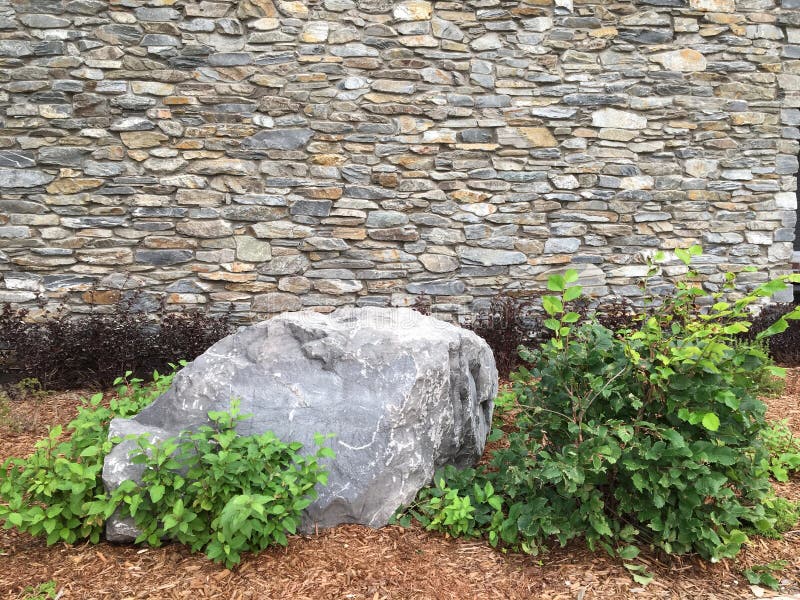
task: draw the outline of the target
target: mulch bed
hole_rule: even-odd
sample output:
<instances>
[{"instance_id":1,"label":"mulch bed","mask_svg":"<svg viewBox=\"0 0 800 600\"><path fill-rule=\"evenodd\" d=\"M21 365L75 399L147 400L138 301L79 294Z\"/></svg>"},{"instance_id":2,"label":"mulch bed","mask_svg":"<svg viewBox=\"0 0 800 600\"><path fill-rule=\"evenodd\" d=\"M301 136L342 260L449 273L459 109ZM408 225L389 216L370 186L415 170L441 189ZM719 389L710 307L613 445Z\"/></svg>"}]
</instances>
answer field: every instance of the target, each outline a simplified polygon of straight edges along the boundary
<instances>
[{"instance_id":1,"label":"mulch bed","mask_svg":"<svg viewBox=\"0 0 800 600\"><path fill-rule=\"evenodd\" d=\"M0 598L25 598L24 587L55 580L59 598L92 599L164 598L288 599L457 599L484 598L582 600L610 598L728 599L778 595L769 591L752 588L741 574L741 569L779 559L789 562L783 576L781 596L800 594L800 526L780 540L754 539L736 560L713 564L691 557L664 558L644 557L657 578L645 589L633 582L620 564L577 543L538 557L500 553L481 541L455 540L414 527L406 529L394 526L376 530L350 524L309 536L293 536L287 548L275 548L246 559L231 571L175 544L156 549L102 543L46 546L43 541L11 530L0 530ZM77 393L61 393L30 401L14 402L8 419L14 426L0 426L0 459L29 453L50 424L65 423L74 416ZM800 435L800 369L791 369L783 396L768 400L771 418L788 419L791 427ZM781 495L800 499L800 477L776 487Z\"/></svg>"}]
</instances>

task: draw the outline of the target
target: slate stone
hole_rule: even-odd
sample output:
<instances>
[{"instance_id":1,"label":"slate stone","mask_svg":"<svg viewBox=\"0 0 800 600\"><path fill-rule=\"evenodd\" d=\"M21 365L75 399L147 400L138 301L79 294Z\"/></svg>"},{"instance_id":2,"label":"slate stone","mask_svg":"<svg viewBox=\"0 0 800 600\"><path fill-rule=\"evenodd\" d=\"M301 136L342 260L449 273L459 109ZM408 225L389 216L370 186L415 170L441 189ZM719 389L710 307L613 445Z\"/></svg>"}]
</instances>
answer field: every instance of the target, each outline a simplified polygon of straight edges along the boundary
<instances>
[{"instance_id":1,"label":"slate stone","mask_svg":"<svg viewBox=\"0 0 800 600\"><path fill-rule=\"evenodd\" d=\"M22 168L31 167L36 164L34 153L32 151L16 150L0 150L0 167Z\"/></svg>"},{"instance_id":2,"label":"slate stone","mask_svg":"<svg viewBox=\"0 0 800 600\"><path fill-rule=\"evenodd\" d=\"M435 280L437 281L418 282L406 284L406 289L409 293L416 294L422 294L436 296L451 296L463 294L467 288L463 281L459 280Z\"/></svg>"},{"instance_id":3,"label":"slate stone","mask_svg":"<svg viewBox=\"0 0 800 600\"><path fill-rule=\"evenodd\" d=\"M227 410L233 397L241 399L241 411L253 416L238 427L242 435L273 431L281 440L302 442L305 452L314 452L314 434L321 432L334 434L329 443L337 456L324 462L329 471L328 484L318 488L319 496L303 513L301 531L309 532L350 522L377 528L385 525L398 507L413 500L419 489L430 482L436 469L451 464L460 468L475 465L482 454L490 428L497 378L492 353L485 341L466 330L408 309L363 308L338 310L328 316L310 311L283 315L243 329L219 342L177 374L169 390L132 419L113 419L109 435L145 434L157 441L208 422L208 411ZM102 480L109 491L124 479L141 477L142 467L130 463L128 456L136 443L130 440L117 445L105 459ZM124 542L136 533L113 516L107 524L107 539Z\"/></svg>"},{"instance_id":4,"label":"slate stone","mask_svg":"<svg viewBox=\"0 0 800 600\"><path fill-rule=\"evenodd\" d=\"M0 57L22 58L33 54L33 46L32 42L23 40L0 40Z\"/></svg>"},{"instance_id":5,"label":"slate stone","mask_svg":"<svg viewBox=\"0 0 800 600\"><path fill-rule=\"evenodd\" d=\"M368 216L366 222L366 227L382 228L395 227L404 225L409 222L409 217L404 213L396 211L371 211Z\"/></svg>"},{"instance_id":6,"label":"slate stone","mask_svg":"<svg viewBox=\"0 0 800 600\"><path fill-rule=\"evenodd\" d=\"M39 150L39 155L38 162L42 165L54 165L64 167L77 167L81 166L83 157L91 150L89 148L77 147L65 147L46 147Z\"/></svg>"},{"instance_id":7,"label":"slate stone","mask_svg":"<svg viewBox=\"0 0 800 600\"><path fill-rule=\"evenodd\" d=\"M304 147L315 134L311 129L299 128L301 129L275 129L262 131L242 141L242 147L246 149L296 150Z\"/></svg>"},{"instance_id":8,"label":"slate stone","mask_svg":"<svg viewBox=\"0 0 800 600\"><path fill-rule=\"evenodd\" d=\"M379 187L367 186L345 185L343 195L346 197L359 199L376 200L391 198L397 195L391 190Z\"/></svg>"},{"instance_id":9,"label":"slate stone","mask_svg":"<svg viewBox=\"0 0 800 600\"><path fill-rule=\"evenodd\" d=\"M168 249L148 250L135 250L135 261L139 263L157 266L169 266L187 262L193 259L193 252L190 250L172 250Z\"/></svg>"},{"instance_id":10,"label":"slate stone","mask_svg":"<svg viewBox=\"0 0 800 600\"><path fill-rule=\"evenodd\" d=\"M0 239L19 239L31 237L31 231L29 227L23 226L0 226Z\"/></svg>"},{"instance_id":11,"label":"slate stone","mask_svg":"<svg viewBox=\"0 0 800 600\"><path fill-rule=\"evenodd\" d=\"M463 247L458 249L458 256L464 261L479 264L485 266L510 265L527 263L527 257L523 252L472 247Z\"/></svg>"},{"instance_id":12,"label":"slate stone","mask_svg":"<svg viewBox=\"0 0 800 600\"><path fill-rule=\"evenodd\" d=\"M41 170L27 169L5 168L0 168L0 188L30 188L44 185L51 182L56 177Z\"/></svg>"},{"instance_id":13,"label":"slate stone","mask_svg":"<svg viewBox=\"0 0 800 600\"><path fill-rule=\"evenodd\" d=\"M330 214L332 203L330 200L297 200L292 206L290 210L290 214L295 215L304 215L320 217L326 217Z\"/></svg>"},{"instance_id":14,"label":"slate stone","mask_svg":"<svg viewBox=\"0 0 800 600\"><path fill-rule=\"evenodd\" d=\"M627 101L627 97L622 95L614 94L593 94L578 93L574 94L568 94L563 97L563 102L568 105L583 106L626 105Z\"/></svg>"}]
</instances>

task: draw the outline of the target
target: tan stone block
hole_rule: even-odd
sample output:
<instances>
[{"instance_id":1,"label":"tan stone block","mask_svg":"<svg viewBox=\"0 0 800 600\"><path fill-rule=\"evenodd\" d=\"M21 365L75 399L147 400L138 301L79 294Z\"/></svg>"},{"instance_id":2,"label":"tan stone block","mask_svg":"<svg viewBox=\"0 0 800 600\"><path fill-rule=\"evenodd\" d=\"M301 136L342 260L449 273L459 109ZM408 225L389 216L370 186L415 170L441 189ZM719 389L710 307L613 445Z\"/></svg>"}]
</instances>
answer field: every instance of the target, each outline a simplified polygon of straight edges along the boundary
<instances>
[{"instance_id":1,"label":"tan stone block","mask_svg":"<svg viewBox=\"0 0 800 600\"><path fill-rule=\"evenodd\" d=\"M145 94L163 96L169 96L173 94L175 86L173 84L163 83L155 81L131 81L131 87L135 95L136 94Z\"/></svg>"},{"instance_id":2,"label":"tan stone block","mask_svg":"<svg viewBox=\"0 0 800 600\"><path fill-rule=\"evenodd\" d=\"M399 182L399 175L396 173L375 173L372 178L373 182L378 185L389 188L394 188L398 186Z\"/></svg>"},{"instance_id":3,"label":"tan stone block","mask_svg":"<svg viewBox=\"0 0 800 600\"><path fill-rule=\"evenodd\" d=\"M197 243L195 240L174 236L149 236L144 239L144 246L149 248L162 249L193 249L197 247Z\"/></svg>"},{"instance_id":4,"label":"tan stone block","mask_svg":"<svg viewBox=\"0 0 800 600\"><path fill-rule=\"evenodd\" d=\"M81 296L84 302L88 304L101 305L109 305L117 303L121 298L121 292L117 290L93 290L84 292Z\"/></svg>"},{"instance_id":5,"label":"tan stone block","mask_svg":"<svg viewBox=\"0 0 800 600\"><path fill-rule=\"evenodd\" d=\"M281 278L278 284L277 288L282 291L291 293L302 294L311 290L311 282L308 278L301 276L290 276Z\"/></svg>"},{"instance_id":6,"label":"tan stone block","mask_svg":"<svg viewBox=\"0 0 800 600\"><path fill-rule=\"evenodd\" d=\"M431 3L423 0L408 0L408 1L397 3L393 9L393 17L399 21L420 21L429 20L432 15L433 7Z\"/></svg>"},{"instance_id":7,"label":"tan stone block","mask_svg":"<svg viewBox=\"0 0 800 600\"><path fill-rule=\"evenodd\" d=\"M168 136L156 131L132 131L130 132L121 132L120 136L123 142L128 148L137 149L156 147L160 146L169 139Z\"/></svg>"},{"instance_id":8,"label":"tan stone block","mask_svg":"<svg viewBox=\"0 0 800 600\"><path fill-rule=\"evenodd\" d=\"M597 38L615 38L618 34L618 30L614 27L604 27L602 28L594 29L589 31L589 36Z\"/></svg>"},{"instance_id":9,"label":"tan stone block","mask_svg":"<svg viewBox=\"0 0 800 600\"><path fill-rule=\"evenodd\" d=\"M313 187L309 188L304 188L298 189L298 193L307 198L316 199L325 199L336 200L342 197L343 193L343 188L339 187Z\"/></svg>"},{"instance_id":10,"label":"tan stone block","mask_svg":"<svg viewBox=\"0 0 800 600\"><path fill-rule=\"evenodd\" d=\"M585 128L578 128L572 131L572 135L576 137L583 138L598 138L598 131Z\"/></svg>"},{"instance_id":11,"label":"tan stone block","mask_svg":"<svg viewBox=\"0 0 800 600\"><path fill-rule=\"evenodd\" d=\"M367 236L367 232L365 228L353 227L334 227L332 231L332 236L336 238L352 240L364 240Z\"/></svg>"},{"instance_id":12,"label":"tan stone block","mask_svg":"<svg viewBox=\"0 0 800 600\"><path fill-rule=\"evenodd\" d=\"M465 189L453 191L450 195L453 199L463 203L476 203L483 202L491 197L491 194Z\"/></svg>"},{"instance_id":13,"label":"tan stone block","mask_svg":"<svg viewBox=\"0 0 800 600\"><path fill-rule=\"evenodd\" d=\"M250 282L241 282L243 283L231 282L224 285L225 289L233 292L252 293L259 293L275 291L277 288L277 284L270 282L265 282L254 281Z\"/></svg>"},{"instance_id":14,"label":"tan stone block","mask_svg":"<svg viewBox=\"0 0 800 600\"><path fill-rule=\"evenodd\" d=\"M213 271L215 272L198 273L198 277L205 280L216 281L221 281L239 283L255 281L257 277L257 273L233 273L222 271Z\"/></svg>"},{"instance_id":15,"label":"tan stone block","mask_svg":"<svg viewBox=\"0 0 800 600\"><path fill-rule=\"evenodd\" d=\"M101 187L105 182L104 180L92 178L62 178L54 181L45 188L49 194L75 194L84 191Z\"/></svg>"},{"instance_id":16,"label":"tan stone block","mask_svg":"<svg viewBox=\"0 0 800 600\"><path fill-rule=\"evenodd\" d=\"M461 150L484 151L493 151L498 149L501 145L494 143L458 143L460 144L455 144L455 148Z\"/></svg>"},{"instance_id":17,"label":"tan stone block","mask_svg":"<svg viewBox=\"0 0 800 600\"><path fill-rule=\"evenodd\" d=\"M240 18L253 17L266 17L273 18L279 15L272 0L241 0L237 5L237 14ZM227 9L228 5L223 5Z\"/></svg>"},{"instance_id":18,"label":"tan stone block","mask_svg":"<svg viewBox=\"0 0 800 600\"><path fill-rule=\"evenodd\" d=\"M707 66L707 60L703 54L693 49L686 48L655 55L652 59L660 64L667 70L681 72L691 72L704 71Z\"/></svg>"},{"instance_id":19,"label":"tan stone block","mask_svg":"<svg viewBox=\"0 0 800 600\"><path fill-rule=\"evenodd\" d=\"M439 144L438 143L452 144L456 143L456 130L428 130L423 133L423 143Z\"/></svg>"},{"instance_id":20,"label":"tan stone block","mask_svg":"<svg viewBox=\"0 0 800 600\"><path fill-rule=\"evenodd\" d=\"M282 1L278 3L278 8L280 12L288 16L296 18L308 18L309 10L305 3L297 1Z\"/></svg>"},{"instance_id":21,"label":"tan stone block","mask_svg":"<svg viewBox=\"0 0 800 600\"><path fill-rule=\"evenodd\" d=\"M346 156L338 154L318 154L311 157L309 160L310 164L315 164L323 166L340 166L345 164L349 161Z\"/></svg>"},{"instance_id":22,"label":"tan stone block","mask_svg":"<svg viewBox=\"0 0 800 600\"><path fill-rule=\"evenodd\" d=\"M300 41L307 43L319 43L324 42L327 40L329 32L329 23L322 21L315 21L306 24L300 36Z\"/></svg>"},{"instance_id":23,"label":"tan stone block","mask_svg":"<svg viewBox=\"0 0 800 600\"><path fill-rule=\"evenodd\" d=\"M172 146L176 149L181 150L198 150L203 148L204 142L200 140L184 140Z\"/></svg>"},{"instance_id":24,"label":"tan stone block","mask_svg":"<svg viewBox=\"0 0 800 600\"><path fill-rule=\"evenodd\" d=\"M748 111L744 112L737 112L731 113L731 121L733 125L754 125L763 124L766 118L766 114L755 112Z\"/></svg>"},{"instance_id":25,"label":"tan stone block","mask_svg":"<svg viewBox=\"0 0 800 600\"><path fill-rule=\"evenodd\" d=\"M714 26L706 26L702 27L698 33L703 37L713 37L722 34L729 28L725 26L716 25Z\"/></svg>"},{"instance_id":26,"label":"tan stone block","mask_svg":"<svg viewBox=\"0 0 800 600\"><path fill-rule=\"evenodd\" d=\"M550 131L550 130L544 127L522 127L518 130L536 147L554 147L558 145L557 141Z\"/></svg>"},{"instance_id":27,"label":"tan stone block","mask_svg":"<svg viewBox=\"0 0 800 600\"><path fill-rule=\"evenodd\" d=\"M162 99L163 104L172 106L173 105L178 106L191 105L195 105L199 103L198 99L193 97L185 96L168 96Z\"/></svg>"}]
</instances>

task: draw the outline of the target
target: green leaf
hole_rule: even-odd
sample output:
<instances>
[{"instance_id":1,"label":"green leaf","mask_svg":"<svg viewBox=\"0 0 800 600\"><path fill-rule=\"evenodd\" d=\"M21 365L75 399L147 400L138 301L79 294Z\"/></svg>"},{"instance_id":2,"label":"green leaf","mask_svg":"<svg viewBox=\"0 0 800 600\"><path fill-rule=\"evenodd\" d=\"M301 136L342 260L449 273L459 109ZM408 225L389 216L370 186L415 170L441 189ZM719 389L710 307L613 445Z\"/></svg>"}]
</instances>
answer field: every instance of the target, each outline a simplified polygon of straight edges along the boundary
<instances>
[{"instance_id":1,"label":"green leaf","mask_svg":"<svg viewBox=\"0 0 800 600\"><path fill-rule=\"evenodd\" d=\"M638 557L640 551L638 547L631 545L629 545L624 547L617 550L617 556L624 560L632 560Z\"/></svg>"},{"instance_id":2,"label":"green leaf","mask_svg":"<svg viewBox=\"0 0 800 600\"><path fill-rule=\"evenodd\" d=\"M573 286L566 289L563 295L564 302L572 301L580 297L582 292L582 286Z\"/></svg>"},{"instance_id":3,"label":"green leaf","mask_svg":"<svg viewBox=\"0 0 800 600\"><path fill-rule=\"evenodd\" d=\"M551 319L546 319L543 323L545 327L554 331L558 331L561 327L561 323L559 320L550 318Z\"/></svg>"},{"instance_id":4,"label":"green leaf","mask_svg":"<svg viewBox=\"0 0 800 600\"><path fill-rule=\"evenodd\" d=\"M556 275L551 275L548 279L547 290L555 292L562 292L565 287L565 277L559 274L554 274Z\"/></svg>"},{"instance_id":5,"label":"green leaf","mask_svg":"<svg viewBox=\"0 0 800 600\"><path fill-rule=\"evenodd\" d=\"M153 503L157 503L164 497L165 491L165 486L159 484L153 486L148 489L149 495Z\"/></svg>"},{"instance_id":6,"label":"green leaf","mask_svg":"<svg viewBox=\"0 0 800 600\"><path fill-rule=\"evenodd\" d=\"M560 298L553 296L544 296L542 299L542 303L543 307L547 314L553 316L559 314L563 312L563 304Z\"/></svg>"},{"instance_id":7,"label":"green leaf","mask_svg":"<svg viewBox=\"0 0 800 600\"><path fill-rule=\"evenodd\" d=\"M701 423L707 429L711 431L716 431L719 429L720 423L719 417L715 413L709 412L703 416Z\"/></svg>"},{"instance_id":8,"label":"green leaf","mask_svg":"<svg viewBox=\"0 0 800 600\"><path fill-rule=\"evenodd\" d=\"M691 262L691 257L690 253L682 249L678 248L674 251L677 258L683 262L687 266L689 266Z\"/></svg>"},{"instance_id":9,"label":"green leaf","mask_svg":"<svg viewBox=\"0 0 800 600\"><path fill-rule=\"evenodd\" d=\"M758 340L778 334L784 332L788 327L788 323L784 317L780 317L776 322L766 329L757 334L756 339Z\"/></svg>"}]
</instances>

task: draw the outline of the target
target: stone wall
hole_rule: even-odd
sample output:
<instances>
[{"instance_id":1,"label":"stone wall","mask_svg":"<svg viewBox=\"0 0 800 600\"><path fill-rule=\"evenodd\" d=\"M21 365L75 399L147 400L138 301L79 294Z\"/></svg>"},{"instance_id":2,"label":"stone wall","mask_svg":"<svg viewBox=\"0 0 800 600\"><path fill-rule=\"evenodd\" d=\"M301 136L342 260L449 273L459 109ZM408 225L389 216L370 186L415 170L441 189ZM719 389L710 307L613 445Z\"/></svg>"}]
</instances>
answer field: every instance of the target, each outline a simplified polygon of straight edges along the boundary
<instances>
[{"instance_id":1,"label":"stone wall","mask_svg":"<svg viewBox=\"0 0 800 600\"><path fill-rule=\"evenodd\" d=\"M760 271L742 276L746 284L786 272L791 258L796 214L795 186L800 116L800 0L480 0L457 2L334 0L299 2L263 0L0 0L0 258L4 279L0 301L31 303L38 297L87 311L90 303L106 305L136 287L179 308L201 305L245 317L310 307L325 310L341 304L405 305L421 294L433 296L434 310L447 314L474 309L499 290L539 289L552 271L574 265L592 293L635 295L645 253L700 243L707 249L700 268L713 288L724 271L754 264Z\"/></svg>"}]
</instances>

